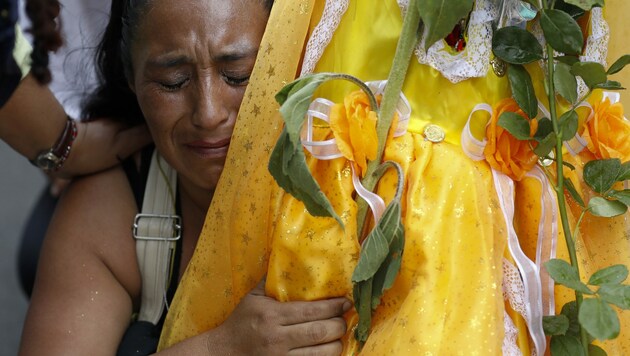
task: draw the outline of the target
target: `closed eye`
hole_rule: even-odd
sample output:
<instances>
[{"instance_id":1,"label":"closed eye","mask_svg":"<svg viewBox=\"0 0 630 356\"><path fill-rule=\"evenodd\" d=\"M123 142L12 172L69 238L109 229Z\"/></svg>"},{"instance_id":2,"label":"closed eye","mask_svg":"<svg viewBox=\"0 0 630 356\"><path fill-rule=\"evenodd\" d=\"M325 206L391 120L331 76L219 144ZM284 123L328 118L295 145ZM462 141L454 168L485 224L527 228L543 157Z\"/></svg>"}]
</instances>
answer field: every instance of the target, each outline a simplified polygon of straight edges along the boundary
<instances>
[{"instance_id":1,"label":"closed eye","mask_svg":"<svg viewBox=\"0 0 630 356\"><path fill-rule=\"evenodd\" d=\"M184 78L186 79L179 80L175 82L158 82L159 85L164 89L169 92L173 92L178 90L182 88L183 86L189 82L189 78Z\"/></svg>"},{"instance_id":2,"label":"closed eye","mask_svg":"<svg viewBox=\"0 0 630 356\"><path fill-rule=\"evenodd\" d=\"M243 86L248 84L251 75L249 74L245 76L234 76L228 75L224 73L223 76L226 83L233 86Z\"/></svg>"}]
</instances>

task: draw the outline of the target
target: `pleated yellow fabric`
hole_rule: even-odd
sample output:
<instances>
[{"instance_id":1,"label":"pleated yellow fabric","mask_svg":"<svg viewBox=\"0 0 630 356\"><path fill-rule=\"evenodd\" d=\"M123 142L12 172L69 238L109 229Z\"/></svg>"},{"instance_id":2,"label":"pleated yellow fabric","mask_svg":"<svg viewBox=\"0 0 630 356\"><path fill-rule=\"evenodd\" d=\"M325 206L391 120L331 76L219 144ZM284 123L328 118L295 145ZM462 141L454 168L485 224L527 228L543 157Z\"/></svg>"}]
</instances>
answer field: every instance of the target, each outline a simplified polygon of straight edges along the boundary
<instances>
[{"instance_id":1,"label":"pleated yellow fabric","mask_svg":"<svg viewBox=\"0 0 630 356\"><path fill-rule=\"evenodd\" d=\"M481 102L492 105L511 95L507 78L499 78L492 72L453 85L436 70L412 60L403 90L413 109L407 134L393 140L386 149L385 158L399 162L405 173L403 209L406 242L400 274L374 314L371 334L361 355L501 355L506 315L510 315L518 334L518 348L529 355L531 346L523 319L504 303L502 264L507 256L507 228L494 186L491 169L485 161L474 162L463 153L459 138L473 107ZM296 74L305 38L319 21L324 1L276 0L252 80L241 108L230 154L194 255L167 318L161 341L162 348L221 324L241 298L267 272L266 292L281 301L309 300L352 295L350 277L359 256L356 213L349 163L343 158L324 162L307 156L309 167L346 227L342 230L333 219L311 217L302 204L275 187L265 168L281 125L272 95ZM352 1L315 71L349 73L365 81L387 79L402 23L401 12L395 0L363 1ZM610 263L630 263L627 219L610 220L590 219L588 228L584 225L577 249L585 276ZM516 184L516 214L514 223L524 252L534 260L541 212L540 185L536 180L527 178ZM324 85L316 95L340 102L355 87L342 81ZM628 354L628 312L622 315L622 338L604 345L609 354ZM360 350L352 337L357 315L352 310L345 315L350 329L344 340L344 355L353 355ZM421 133L428 123L436 124L446 132L445 142L429 143ZM395 174L390 172L379 182L378 193L388 202L394 195ZM573 296L566 289L556 288L556 309ZM476 137L484 137L485 116L472 128ZM568 259L562 234L559 238L559 257ZM317 128L316 137L331 138L329 129ZM539 71L536 75L538 94L542 94Z\"/></svg>"}]
</instances>

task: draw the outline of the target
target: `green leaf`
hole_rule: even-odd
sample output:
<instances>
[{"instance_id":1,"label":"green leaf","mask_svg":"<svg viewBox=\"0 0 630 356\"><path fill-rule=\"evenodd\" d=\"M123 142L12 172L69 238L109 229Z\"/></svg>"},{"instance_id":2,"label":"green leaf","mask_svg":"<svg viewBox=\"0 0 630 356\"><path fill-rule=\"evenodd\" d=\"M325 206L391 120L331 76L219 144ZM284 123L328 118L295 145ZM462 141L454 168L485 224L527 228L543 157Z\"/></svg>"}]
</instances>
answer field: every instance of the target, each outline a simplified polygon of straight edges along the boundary
<instances>
[{"instance_id":1,"label":"green leaf","mask_svg":"<svg viewBox=\"0 0 630 356\"><path fill-rule=\"evenodd\" d=\"M363 244L358 262L351 279L355 283L367 280L373 277L381 267L390 253L390 247L394 242L401 243L399 239L404 239L404 229L402 223L400 197L391 201L383 213L381 218L366 238ZM392 251L395 253L400 253L403 249L396 244L395 248L401 251ZM401 186L398 190L402 190Z\"/></svg>"},{"instance_id":2,"label":"green leaf","mask_svg":"<svg viewBox=\"0 0 630 356\"><path fill-rule=\"evenodd\" d=\"M385 235L380 228L376 227L370 234L363 245L357 266L352 275L352 282L360 282L372 278L385 260L389 252L389 243Z\"/></svg>"},{"instance_id":3,"label":"green leaf","mask_svg":"<svg viewBox=\"0 0 630 356\"><path fill-rule=\"evenodd\" d=\"M447 36L452 31L454 27L461 19L466 18L473 8L473 0L418 0L417 2L420 15L425 27L425 48L428 49L431 45Z\"/></svg>"},{"instance_id":4,"label":"green leaf","mask_svg":"<svg viewBox=\"0 0 630 356\"><path fill-rule=\"evenodd\" d=\"M614 339L619 335L620 329L620 324L616 312L605 302L598 298L589 298L583 300L579 311L578 318L581 325L588 333L597 339L602 340Z\"/></svg>"},{"instance_id":5,"label":"green leaf","mask_svg":"<svg viewBox=\"0 0 630 356\"><path fill-rule=\"evenodd\" d=\"M561 10L567 13L572 17L576 19L583 15L585 12L584 10L576 6L568 4L565 1L561 0L557 0L554 6L555 9Z\"/></svg>"},{"instance_id":6,"label":"green leaf","mask_svg":"<svg viewBox=\"0 0 630 356\"><path fill-rule=\"evenodd\" d=\"M576 135L578 127L578 116L574 109L563 114L559 119L559 123L562 134L562 140L565 141L572 139Z\"/></svg>"},{"instance_id":7,"label":"green leaf","mask_svg":"<svg viewBox=\"0 0 630 356\"><path fill-rule=\"evenodd\" d=\"M545 117L538 120L538 127L534 137L539 142L546 138L549 134L553 132L553 125L550 119Z\"/></svg>"},{"instance_id":8,"label":"green leaf","mask_svg":"<svg viewBox=\"0 0 630 356\"><path fill-rule=\"evenodd\" d=\"M604 5L604 0L564 0L566 3L574 5L586 11L590 11L592 7L603 7Z\"/></svg>"},{"instance_id":9,"label":"green leaf","mask_svg":"<svg viewBox=\"0 0 630 356\"><path fill-rule=\"evenodd\" d=\"M611 65L607 72L607 74L611 75L616 73L622 70L626 65L630 64L630 54L626 54L621 57Z\"/></svg>"},{"instance_id":10,"label":"green leaf","mask_svg":"<svg viewBox=\"0 0 630 356\"><path fill-rule=\"evenodd\" d=\"M543 51L542 47L534 35L523 29L514 26L510 26L499 29L495 33L492 40L492 47L495 55L508 63L515 64L526 64L543 58Z\"/></svg>"},{"instance_id":11,"label":"green leaf","mask_svg":"<svg viewBox=\"0 0 630 356\"><path fill-rule=\"evenodd\" d=\"M569 192L572 198L583 208L585 207L585 203L584 201L577 191L572 181L564 176L564 185L565 189Z\"/></svg>"},{"instance_id":12,"label":"green leaf","mask_svg":"<svg viewBox=\"0 0 630 356\"><path fill-rule=\"evenodd\" d=\"M593 292L583 283L579 279L578 273L576 269L564 260L558 259L552 259L544 264L549 274L552 278L557 283L586 294L593 294Z\"/></svg>"},{"instance_id":13,"label":"green leaf","mask_svg":"<svg viewBox=\"0 0 630 356\"><path fill-rule=\"evenodd\" d=\"M587 86L592 90L596 85L604 83L607 81L607 76L606 72L604 68L600 63L592 62L578 62L573 65L571 69L571 73L582 78Z\"/></svg>"},{"instance_id":14,"label":"green leaf","mask_svg":"<svg viewBox=\"0 0 630 356\"><path fill-rule=\"evenodd\" d=\"M376 273L373 280L372 303L372 309L374 310L380 303L381 298L385 291L391 288L399 272L402 260L402 255L404 247L404 239L403 230L401 229L394 237L391 245L390 246L390 252L383 264Z\"/></svg>"},{"instance_id":15,"label":"green leaf","mask_svg":"<svg viewBox=\"0 0 630 356\"><path fill-rule=\"evenodd\" d=\"M564 335L559 335L557 336L552 336L551 339L550 349L553 356L584 356L585 354L584 350L580 342L576 337Z\"/></svg>"},{"instance_id":16,"label":"green leaf","mask_svg":"<svg viewBox=\"0 0 630 356\"><path fill-rule=\"evenodd\" d=\"M594 89L613 90L623 90L625 89L620 82L616 81L608 80L607 81L603 83L597 84L593 87Z\"/></svg>"},{"instance_id":17,"label":"green leaf","mask_svg":"<svg viewBox=\"0 0 630 356\"><path fill-rule=\"evenodd\" d=\"M618 216L623 214L627 211L628 207L624 204L618 201L607 200L601 197L594 197L589 200L588 208L593 215L603 217L613 217Z\"/></svg>"},{"instance_id":18,"label":"green leaf","mask_svg":"<svg viewBox=\"0 0 630 356\"><path fill-rule=\"evenodd\" d=\"M585 164L583 171L583 176L586 184L596 192L603 195L610 190L617 180L622 170L621 160L617 159L605 159L603 160L592 160Z\"/></svg>"},{"instance_id":19,"label":"green leaf","mask_svg":"<svg viewBox=\"0 0 630 356\"><path fill-rule=\"evenodd\" d=\"M294 148L300 147L300 135L302 126L309 106L312 100L312 96L315 91L322 83L335 77L334 73L319 73L303 77L292 82L283 87L275 96L276 101L281 105L280 109L290 141Z\"/></svg>"},{"instance_id":20,"label":"green leaf","mask_svg":"<svg viewBox=\"0 0 630 356\"><path fill-rule=\"evenodd\" d=\"M620 284L627 278L628 274L628 268L624 265L620 264L607 267L596 272L590 277L588 284L593 285L616 284Z\"/></svg>"},{"instance_id":21,"label":"green leaf","mask_svg":"<svg viewBox=\"0 0 630 356\"><path fill-rule=\"evenodd\" d=\"M355 308L359 316L357 327L355 330L355 338L360 344L364 344L367 340L371 326L372 312L370 305L372 290L372 279L359 283L355 283L353 289L353 298L355 301Z\"/></svg>"},{"instance_id":22,"label":"green leaf","mask_svg":"<svg viewBox=\"0 0 630 356\"><path fill-rule=\"evenodd\" d=\"M569 319L569 327L565 335L575 336L573 337L579 337L580 333L580 329L578 319L578 312L576 302L575 300L565 304L562 308L561 314L565 316Z\"/></svg>"},{"instance_id":23,"label":"green leaf","mask_svg":"<svg viewBox=\"0 0 630 356\"><path fill-rule=\"evenodd\" d=\"M607 356L607 353L602 349L598 346L591 344L589 344L588 347L588 355L591 356Z\"/></svg>"},{"instance_id":24,"label":"green leaf","mask_svg":"<svg viewBox=\"0 0 630 356\"><path fill-rule=\"evenodd\" d=\"M622 164L620 171L616 179L616 181L618 181L622 182L626 180L630 180L630 162L626 162Z\"/></svg>"},{"instance_id":25,"label":"green leaf","mask_svg":"<svg viewBox=\"0 0 630 356\"><path fill-rule=\"evenodd\" d=\"M613 304L625 310L630 309L630 286L617 284L618 285L602 285L598 291L598 295L605 301L611 304Z\"/></svg>"},{"instance_id":26,"label":"green leaf","mask_svg":"<svg viewBox=\"0 0 630 356\"><path fill-rule=\"evenodd\" d=\"M564 335L567 331L569 327L569 319L565 315L559 314L561 315L543 316L543 327L545 334L550 336L553 335Z\"/></svg>"},{"instance_id":27,"label":"green leaf","mask_svg":"<svg viewBox=\"0 0 630 356\"><path fill-rule=\"evenodd\" d=\"M536 118L538 111L538 102L531 77L525 68L521 65L513 65L508 65L508 69L507 73L513 97L519 106L529 118Z\"/></svg>"},{"instance_id":28,"label":"green leaf","mask_svg":"<svg viewBox=\"0 0 630 356\"><path fill-rule=\"evenodd\" d=\"M313 177L308 168L303 150L301 146L295 148L291 143L285 126L271 155L268 167L269 171L280 187L297 199L303 202L310 214L314 216L327 217L333 217L343 228L343 223Z\"/></svg>"},{"instance_id":29,"label":"green leaf","mask_svg":"<svg viewBox=\"0 0 630 356\"><path fill-rule=\"evenodd\" d=\"M505 129L517 139L520 140L530 140L530 121L522 116L516 113L512 112L503 112L500 116L498 120L497 124Z\"/></svg>"},{"instance_id":30,"label":"green leaf","mask_svg":"<svg viewBox=\"0 0 630 356\"><path fill-rule=\"evenodd\" d=\"M617 200L630 207L630 189L624 189L626 190L618 191L616 190L611 193L610 196L616 198Z\"/></svg>"},{"instance_id":31,"label":"green leaf","mask_svg":"<svg viewBox=\"0 0 630 356\"><path fill-rule=\"evenodd\" d=\"M540 23L546 40L557 51L568 54L578 54L582 52L584 41L581 29L575 20L568 14L560 10L552 9L544 9L541 13Z\"/></svg>"},{"instance_id":32,"label":"green leaf","mask_svg":"<svg viewBox=\"0 0 630 356\"><path fill-rule=\"evenodd\" d=\"M580 57L569 55L562 55L564 56L559 56L554 58L559 62L567 65L570 67L574 64L580 61L579 58Z\"/></svg>"},{"instance_id":33,"label":"green leaf","mask_svg":"<svg viewBox=\"0 0 630 356\"><path fill-rule=\"evenodd\" d=\"M557 63L555 67L554 78L554 85L557 92L560 95L568 101L573 104L577 101L578 96L577 89L577 81L575 76L570 72L571 68L569 65L562 63Z\"/></svg>"},{"instance_id":34,"label":"green leaf","mask_svg":"<svg viewBox=\"0 0 630 356\"><path fill-rule=\"evenodd\" d=\"M553 131L550 134L541 141L539 143L534 149L534 153L540 157L546 157L553 149L556 145L556 135Z\"/></svg>"}]
</instances>

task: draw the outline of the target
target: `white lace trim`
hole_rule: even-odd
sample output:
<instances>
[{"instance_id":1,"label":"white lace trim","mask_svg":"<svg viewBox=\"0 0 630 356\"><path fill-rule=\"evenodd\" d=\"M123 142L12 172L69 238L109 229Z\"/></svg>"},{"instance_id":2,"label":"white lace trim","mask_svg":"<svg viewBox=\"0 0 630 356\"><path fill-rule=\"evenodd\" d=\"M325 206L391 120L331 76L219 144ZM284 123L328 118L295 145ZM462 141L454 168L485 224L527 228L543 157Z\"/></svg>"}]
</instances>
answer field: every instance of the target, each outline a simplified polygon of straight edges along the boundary
<instances>
[{"instance_id":1,"label":"white lace trim","mask_svg":"<svg viewBox=\"0 0 630 356\"><path fill-rule=\"evenodd\" d=\"M326 0L325 6L320 21L314 29L308 42L306 48L304 58L302 65L301 76L312 73L332 38L342 18L348 7L349 0Z\"/></svg>"},{"instance_id":2,"label":"white lace trim","mask_svg":"<svg viewBox=\"0 0 630 356\"><path fill-rule=\"evenodd\" d=\"M468 37L465 49L457 54L450 52L444 40L438 41L426 51L424 47L426 33L414 51L419 63L429 65L440 72L445 78L454 83L475 77L483 77L488 73L491 52L492 32L492 23L498 15L497 9L491 0L477 0L469 18L467 33ZM403 15L408 5L408 0L397 0Z\"/></svg>"},{"instance_id":3,"label":"white lace trim","mask_svg":"<svg viewBox=\"0 0 630 356\"><path fill-rule=\"evenodd\" d=\"M508 300L512 309L522 315L527 320L527 312L525 304L526 304L524 294L524 285L519 272L518 268L504 258L503 263L503 291L504 299Z\"/></svg>"},{"instance_id":4,"label":"white lace trim","mask_svg":"<svg viewBox=\"0 0 630 356\"><path fill-rule=\"evenodd\" d=\"M526 320L528 320L528 316L525 297L525 288L521 276L517 267L504 258L503 261L503 294L504 300L507 300L514 311L518 313ZM506 313L504 322L505 330L505 335L503 343L503 355L520 355L521 353L516 343L516 329L512 321ZM532 347L532 355L536 356L536 349ZM513 353L515 349L517 353Z\"/></svg>"},{"instance_id":5,"label":"white lace trim","mask_svg":"<svg viewBox=\"0 0 630 356\"><path fill-rule=\"evenodd\" d=\"M517 336L518 332L515 325L509 315L504 311L504 323L505 335L503 341L502 348L502 352L503 356L522 356L521 350L519 348L517 342Z\"/></svg>"}]
</instances>

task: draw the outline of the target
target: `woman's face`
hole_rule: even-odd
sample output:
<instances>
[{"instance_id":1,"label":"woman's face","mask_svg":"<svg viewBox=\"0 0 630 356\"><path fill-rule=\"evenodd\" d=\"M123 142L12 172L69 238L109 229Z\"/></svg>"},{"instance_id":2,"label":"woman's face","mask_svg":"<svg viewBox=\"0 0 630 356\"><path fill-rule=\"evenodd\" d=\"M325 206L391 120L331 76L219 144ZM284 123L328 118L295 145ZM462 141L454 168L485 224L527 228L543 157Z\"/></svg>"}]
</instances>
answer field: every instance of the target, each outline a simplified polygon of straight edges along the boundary
<instances>
[{"instance_id":1,"label":"woman's face","mask_svg":"<svg viewBox=\"0 0 630 356\"><path fill-rule=\"evenodd\" d=\"M224 164L236 118L255 60L267 20L268 12L259 0L154 0L142 17L131 47L133 75L130 85L135 92L158 150L179 173L180 178L202 188L211 190L215 188Z\"/></svg>"}]
</instances>

